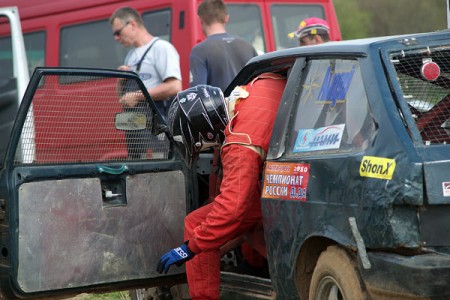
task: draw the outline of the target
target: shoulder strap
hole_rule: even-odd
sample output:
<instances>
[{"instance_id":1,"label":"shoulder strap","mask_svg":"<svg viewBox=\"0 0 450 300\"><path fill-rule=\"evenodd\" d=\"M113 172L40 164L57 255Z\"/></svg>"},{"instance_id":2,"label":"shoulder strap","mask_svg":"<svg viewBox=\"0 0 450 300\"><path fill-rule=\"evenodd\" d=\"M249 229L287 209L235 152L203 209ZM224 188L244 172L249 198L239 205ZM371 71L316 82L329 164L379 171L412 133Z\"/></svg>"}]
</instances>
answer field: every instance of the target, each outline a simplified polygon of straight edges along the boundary
<instances>
[{"instance_id":1,"label":"shoulder strap","mask_svg":"<svg viewBox=\"0 0 450 300\"><path fill-rule=\"evenodd\" d=\"M154 44L159 40L159 38L155 38L155 40L147 49L144 53L136 66L136 73L139 73L140 71L141 65L145 57Z\"/></svg>"}]
</instances>

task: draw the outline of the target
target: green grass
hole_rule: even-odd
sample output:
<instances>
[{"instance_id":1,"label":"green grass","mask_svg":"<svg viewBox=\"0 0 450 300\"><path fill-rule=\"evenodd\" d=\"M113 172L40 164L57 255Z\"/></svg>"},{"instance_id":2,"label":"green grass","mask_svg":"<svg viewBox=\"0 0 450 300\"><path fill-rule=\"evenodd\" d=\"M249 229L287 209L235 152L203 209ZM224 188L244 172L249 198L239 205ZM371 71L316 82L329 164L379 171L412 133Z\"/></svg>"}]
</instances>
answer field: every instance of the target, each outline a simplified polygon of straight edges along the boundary
<instances>
[{"instance_id":1,"label":"green grass","mask_svg":"<svg viewBox=\"0 0 450 300\"><path fill-rule=\"evenodd\" d=\"M77 300L130 300L129 292L127 291L121 291L123 292L119 292L104 294L82 294L70 299Z\"/></svg>"}]
</instances>

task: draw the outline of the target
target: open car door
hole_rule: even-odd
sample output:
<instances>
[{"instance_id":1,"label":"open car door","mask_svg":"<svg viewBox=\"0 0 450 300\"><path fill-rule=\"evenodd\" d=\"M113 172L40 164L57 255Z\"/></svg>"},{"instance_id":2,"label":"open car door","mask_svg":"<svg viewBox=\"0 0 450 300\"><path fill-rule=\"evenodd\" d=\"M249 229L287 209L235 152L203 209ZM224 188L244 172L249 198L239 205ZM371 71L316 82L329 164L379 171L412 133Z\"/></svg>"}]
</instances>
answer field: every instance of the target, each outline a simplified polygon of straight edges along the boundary
<instances>
[{"instance_id":1,"label":"open car door","mask_svg":"<svg viewBox=\"0 0 450 300\"><path fill-rule=\"evenodd\" d=\"M7 298L33 298L71 295L83 292L101 292L135 287L168 285L185 281L184 267L174 268L165 276L156 272L157 261L162 254L183 242L183 222L187 209L187 185L191 184L188 170L178 155L173 155L171 138L167 133L166 125L137 75L129 72L102 70L63 68L36 68L18 112L0 175L0 236L1 254L0 275L1 289ZM128 95L143 94L149 101L132 108L125 108L119 104L120 97L131 91Z\"/></svg>"}]
</instances>

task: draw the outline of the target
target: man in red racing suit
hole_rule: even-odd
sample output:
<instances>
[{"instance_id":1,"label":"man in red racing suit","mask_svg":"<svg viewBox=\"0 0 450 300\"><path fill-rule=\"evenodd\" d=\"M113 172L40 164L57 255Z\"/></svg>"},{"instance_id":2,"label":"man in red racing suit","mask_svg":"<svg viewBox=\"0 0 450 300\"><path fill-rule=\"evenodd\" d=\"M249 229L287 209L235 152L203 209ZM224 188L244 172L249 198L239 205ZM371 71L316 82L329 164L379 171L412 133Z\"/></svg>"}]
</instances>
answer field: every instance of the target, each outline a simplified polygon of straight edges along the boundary
<instances>
[{"instance_id":1,"label":"man in red racing suit","mask_svg":"<svg viewBox=\"0 0 450 300\"><path fill-rule=\"evenodd\" d=\"M219 299L220 269L220 247L234 239L253 229L261 219L261 208L260 204L261 190L260 177L262 173L264 159L268 149L274 122L286 82L285 77L274 73L264 73L254 79L246 86L236 88L230 96L230 120L225 129L225 141L221 151L223 174L219 195L210 203L190 213L185 219L185 228L184 237L187 244L185 249L187 253L186 259L167 262L164 266L168 268L169 264L179 264L185 261L189 288L192 299Z\"/></svg>"}]
</instances>

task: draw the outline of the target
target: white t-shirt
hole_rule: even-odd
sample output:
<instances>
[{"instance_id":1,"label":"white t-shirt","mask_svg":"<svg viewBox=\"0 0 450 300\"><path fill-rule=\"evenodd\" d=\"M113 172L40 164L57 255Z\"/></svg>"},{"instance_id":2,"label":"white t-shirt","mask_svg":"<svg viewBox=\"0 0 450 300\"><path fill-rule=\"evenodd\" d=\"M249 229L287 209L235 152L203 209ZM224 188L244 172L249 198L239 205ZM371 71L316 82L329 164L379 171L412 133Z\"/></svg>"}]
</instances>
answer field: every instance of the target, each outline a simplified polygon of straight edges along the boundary
<instances>
[{"instance_id":1,"label":"white t-shirt","mask_svg":"<svg viewBox=\"0 0 450 300\"><path fill-rule=\"evenodd\" d=\"M140 47L131 49L128 53L125 59L125 65L131 66L131 70L136 72L136 67L146 50L153 44L154 44L148 52L141 64L140 72L138 74L146 87L148 88L156 86L160 84L165 80L172 77L181 80L180 60L178 52L172 44L164 40L157 38L153 38L149 43Z\"/></svg>"}]
</instances>

